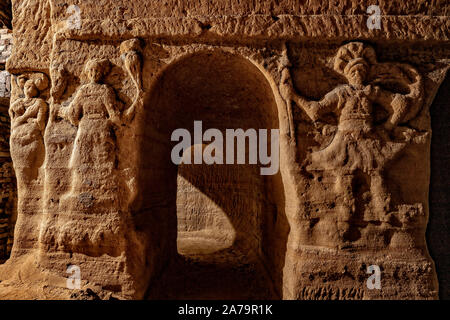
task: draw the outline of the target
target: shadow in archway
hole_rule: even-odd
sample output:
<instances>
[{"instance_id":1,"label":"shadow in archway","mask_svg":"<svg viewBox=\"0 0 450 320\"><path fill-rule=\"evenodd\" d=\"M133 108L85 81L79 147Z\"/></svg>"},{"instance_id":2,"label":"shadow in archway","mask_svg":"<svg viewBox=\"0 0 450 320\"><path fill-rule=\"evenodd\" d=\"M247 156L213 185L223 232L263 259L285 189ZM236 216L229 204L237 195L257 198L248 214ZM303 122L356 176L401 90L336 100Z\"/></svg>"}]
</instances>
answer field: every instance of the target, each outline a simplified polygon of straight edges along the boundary
<instances>
[{"instance_id":1,"label":"shadow in archway","mask_svg":"<svg viewBox=\"0 0 450 320\"><path fill-rule=\"evenodd\" d=\"M447 76L440 88L430 110L431 114L432 128L433 132L431 146L431 160L430 203L430 211L429 222L427 228L427 242L430 253L435 263L439 281L439 291L440 299L450 300L450 252L449 248L450 236L450 217L448 213L450 206L450 196L448 191L450 186L450 170L448 167L448 163L450 156L450 149L449 128L450 118L448 110L448 102L450 98L450 77Z\"/></svg>"},{"instance_id":2,"label":"shadow in archway","mask_svg":"<svg viewBox=\"0 0 450 320\"><path fill-rule=\"evenodd\" d=\"M141 151L140 179L141 205L135 216L138 228L148 236L147 267L152 275L147 296L154 299L272 299L281 297L284 259L289 228L284 211L284 193L280 173L272 176L261 176L258 165L186 165L178 167L171 162L171 151L177 142L171 142L171 134L175 129L186 128L194 138L193 121L202 121L203 132L211 127L217 129L225 135L226 129L274 129L279 127L277 106L270 86L260 71L249 61L231 54L216 52L204 52L181 60L165 71L154 88L147 104ZM206 254L196 251L196 242L199 248L206 237L191 236L190 252L177 250L177 241L181 212L191 212L189 222L184 221L185 232L199 227L203 220L215 220L211 210L222 212L229 221L235 233L232 243ZM220 223L206 223L210 230L211 240L220 230ZM222 234L227 238L225 227ZM192 186L189 190L182 188Z\"/></svg>"}]
</instances>

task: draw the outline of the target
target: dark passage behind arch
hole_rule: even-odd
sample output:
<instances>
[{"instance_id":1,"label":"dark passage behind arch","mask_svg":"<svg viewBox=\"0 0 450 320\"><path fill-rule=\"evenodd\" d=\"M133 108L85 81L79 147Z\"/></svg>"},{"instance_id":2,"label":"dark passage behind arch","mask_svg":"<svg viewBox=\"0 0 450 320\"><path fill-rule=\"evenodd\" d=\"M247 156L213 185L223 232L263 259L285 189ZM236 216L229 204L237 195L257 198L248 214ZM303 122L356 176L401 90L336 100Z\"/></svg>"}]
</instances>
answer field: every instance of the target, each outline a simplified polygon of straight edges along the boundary
<instances>
[{"instance_id":1,"label":"dark passage behind arch","mask_svg":"<svg viewBox=\"0 0 450 320\"><path fill-rule=\"evenodd\" d=\"M448 102L450 99L450 77L447 75L437 94L430 111L432 124L431 159L430 206L430 211L429 222L427 228L427 242L430 253L435 263L439 282L439 293L440 299L450 300L450 217L449 213L450 207L450 169L448 165L450 157L450 114L448 110Z\"/></svg>"},{"instance_id":2,"label":"dark passage behind arch","mask_svg":"<svg viewBox=\"0 0 450 320\"><path fill-rule=\"evenodd\" d=\"M274 129L279 127L278 111L270 85L258 68L244 58L222 52L216 51L195 54L172 65L162 74L152 92L145 108L140 181L141 207L136 214L136 222L141 231L148 235L148 267L154 275L149 283L148 298L227 299L257 299L280 298L282 290L282 272L289 228L284 212L284 194L280 173L273 176L261 176L258 165L227 165L210 167L206 165L194 165L180 169L170 161L171 150L176 143L169 140L174 129L184 128L190 131L193 138L194 121L202 121L204 131L210 128L217 128L225 135L225 129ZM217 253L205 256L193 255L180 255L177 251L177 196L179 189L176 178L180 175L225 212L236 232L236 240L232 246ZM202 210L187 196L183 204L191 210Z\"/></svg>"}]
</instances>

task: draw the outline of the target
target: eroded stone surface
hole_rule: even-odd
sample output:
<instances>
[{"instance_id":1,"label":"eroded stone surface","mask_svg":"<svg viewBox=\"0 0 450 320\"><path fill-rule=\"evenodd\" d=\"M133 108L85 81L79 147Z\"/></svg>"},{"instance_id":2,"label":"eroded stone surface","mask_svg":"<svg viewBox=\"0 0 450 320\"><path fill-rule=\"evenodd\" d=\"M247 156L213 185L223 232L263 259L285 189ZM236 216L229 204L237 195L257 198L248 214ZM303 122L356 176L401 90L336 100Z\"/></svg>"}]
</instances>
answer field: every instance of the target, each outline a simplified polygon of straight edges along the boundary
<instances>
[{"instance_id":1,"label":"eroded stone surface","mask_svg":"<svg viewBox=\"0 0 450 320\"><path fill-rule=\"evenodd\" d=\"M9 141L11 128L10 119L8 113L11 91L11 84L10 86L11 75L4 69L6 60L11 55L12 41L12 33L7 29L0 29L0 261L3 263L10 255L13 240L14 226L17 215L16 208L17 195L16 188L16 181L10 153ZM5 19L5 25L9 14L7 10L7 4L0 6L0 16Z\"/></svg>"},{"instance_id":2,"label":"eroded stone surface","mask_svg":"<svg viewBox=\"0 0 450 320\"><path fill-rule=\"evenodd\" d=\"M332 7L328 1L268 1L261 5L256 1L169 1L164 5L146 1L129 2L100 0L95 3L74 0L77 10L60 0L13 1L15 49L7 67L13 74L10 112L12 124L11 151L18 181L18 221L11 260L0 267L0 298L83 298L88 288L97 297L141 298L290 299L437 299L438 287L434 265L424 240L428 216L429 151L431 134L429 108L449 66L448 29L448 7L417 1L409 7L398 1L381 2L382 29L368 30L365 2L351 0ZM191 131L195 120L202 120L204 128L231 129L280 129L280 173L261 177L258 165L174 165L169 157L172 149L171 133L179 127ZM66 288L68 265L80 267L82 293ZM382 271L382 288L373 290L366 286L368 266L377 265Z\"/></svg>"}]
</instances>

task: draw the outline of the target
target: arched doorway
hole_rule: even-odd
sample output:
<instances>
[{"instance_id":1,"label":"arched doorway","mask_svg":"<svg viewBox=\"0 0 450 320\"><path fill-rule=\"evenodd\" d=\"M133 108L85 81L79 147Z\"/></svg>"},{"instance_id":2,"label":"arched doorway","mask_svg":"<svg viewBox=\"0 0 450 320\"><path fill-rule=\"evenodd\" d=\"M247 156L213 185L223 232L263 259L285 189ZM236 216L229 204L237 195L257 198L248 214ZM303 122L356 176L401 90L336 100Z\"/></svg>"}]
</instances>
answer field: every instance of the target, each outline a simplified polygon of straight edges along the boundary
<instances>
[{"instance_id":1,"label":"arched doorway","mask_svg":"<svg viewBox=\"0 0 450 320\"><path fill-rule=\"evenodd\" d=\"M142 136L140 174L141 205L136 215L137 227L148 236L148 267L153 276L149 284L148 297L155 299L266 299L282 297L282 272L289 228L284 211L284 192L280 173L270 176L260 175L260 165L218 164L214 165L198 164L176 166L171 159L171 150L178 142L171 142L172 131L181 128L187 129L194 138L194 121L202 121L203 131L212 128L218 129L225 136L226 129L277 129L279 125L277 106L269 83L256 66L244 58L228 53L216 51L197 53L174 63L164 71L153 88L145 107Z\"/></svg>"}]
</instances>

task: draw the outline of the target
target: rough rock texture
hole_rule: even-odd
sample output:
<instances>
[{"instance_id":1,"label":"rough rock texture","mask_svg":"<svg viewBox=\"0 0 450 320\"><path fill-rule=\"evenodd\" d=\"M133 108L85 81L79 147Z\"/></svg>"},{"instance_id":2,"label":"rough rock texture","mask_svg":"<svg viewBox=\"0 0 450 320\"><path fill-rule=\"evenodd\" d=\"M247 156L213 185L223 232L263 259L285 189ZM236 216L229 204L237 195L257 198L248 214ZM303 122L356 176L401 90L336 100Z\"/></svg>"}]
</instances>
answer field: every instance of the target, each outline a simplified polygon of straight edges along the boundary
<instances>
[{"instance_id":1,"label":"rough rock texture","mask_svg":"<svg viewBox=\"0 0 450 320\"><path fill-rule=\"evenodd\" d=\"M174 1L73 1L74 8L61 0L12 0L14 38L16 45L6 67L12 73L11 124L11 150L18 186L18 215L11 258L0 268L0 298L117 298L264 299L437 299L438 285L434 263L428 252L425 235L429 213L428 194L430 175L430 107L449 66L449 6L440 1L380 1L381 30L371 30L366 26L368 1L345 0L335 5L328 1ZM174 165L170 158L172 148L171 133L181 127L192 133L195 120L202 120L204 129L280 129L280 171L275 176L260 176L259 165ZM81 269L81 292L66 287L67 266L75 265ZM382 272L381 289L367 288L367 267L377 264ZM188 157L197 149L195 145L182 156Z\"/></svg>"},{"instance_id":2,"label":"rough rock texture","mask_svg":"<svg viewBox=\"0 0 450 320\"><path fill-rule=\"evenodd\" d=\"M13 237L14 225L16 217L16 188L15 177L9 150L10 122L8 113L10 97L11 87L10 83L11 79L10 75L4 68L7 57L10 55L12 46L12 33L7 29L1 29L0 32L0 262L4 262L9 256L13 241Z\"/></svg>"}]
</instances>

